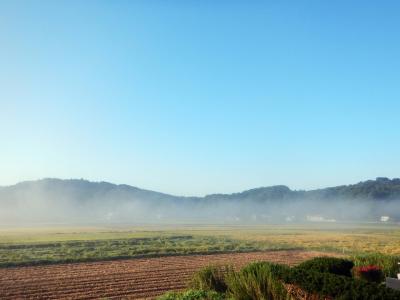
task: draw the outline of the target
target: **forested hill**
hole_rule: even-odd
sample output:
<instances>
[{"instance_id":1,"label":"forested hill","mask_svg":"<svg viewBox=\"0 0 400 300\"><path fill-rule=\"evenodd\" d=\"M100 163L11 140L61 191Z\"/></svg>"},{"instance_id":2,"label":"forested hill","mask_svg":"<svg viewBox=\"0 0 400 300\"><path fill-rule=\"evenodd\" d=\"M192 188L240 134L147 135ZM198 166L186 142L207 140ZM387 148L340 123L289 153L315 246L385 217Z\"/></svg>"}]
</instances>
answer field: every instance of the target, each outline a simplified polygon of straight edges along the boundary
<instances>
[{"instance_id":1,"label":"forested hill","mask_svg":"<svg viewBox=\"0 0 400 300\"><path fill-rule=\"evenodd\" d=\"M327 199L355 199L378 200L389 200L400 199L400 178L390 179L384 177L380 177L375 180L362 181L356 184L346 185L339 186L307 191L299 191L291 190L289 187L282 185L267 187L256 188L239 193L229 194L221 194L209 195L204 198L223 199L239 199L241 198L259 200L257 201L280 199L318 199L322 200Z\"/></svg>"},{"instance_id":2,"label":"forested hill","mask_svg":"<svg viewBox=\"0 0 400 300\"><path fill-rule=\"evenodd\" d=\"M400 179L378 178L354 184L307 191L292 190L284 185L257 188L233 194L215 194L202 197L189 197L175 196L143 189L127 185L117 185L105 182L92 182L85 180L75 180L47 179L22 182L15 185L0 188L0 220L5 223L22 222L81 222L90 221L97 222L110 221L133 222L237 222L279 222L283 220L362 220L375 221L384 216L389 216L391 220L400 220Z\"/></svg>"},{"instance_id":3,"label":"forested hill","mask_svg":"<svg viewBox=\"0 0 400 300\"><path fill-rule=\"evenodd\" d=\"M313 197L318 198L337 198L358 199L387 200L400 199L400 179L396 178L391 180L384 177L380 177L375 180L370 180L351 185L340 186L316 190L310 191L307 194Z\"/></svg>"},{"instance_id":4,"label":"forested hill","mask_svg":"<svg viewBox=\"0 0 400 300\"><path fill-rule=\"evenodd\" d=\"M400 178L391 179L383 177L379 177L374 180L363 181L356 184L346 185L339 186L307 191L301 190L292 190L288 187L284 185L280 185L268 187L262 187L231 194L214 194L203 197L185 197L175 196L122 184L118 185L106 182L92 182L81 179L76 179L64 180L51 178L34 181L30 181L22 182L12 186L0 187L0 201L7 201L21 197L27 196L50 196L56 199L70 198L74 201L88 201L102 198L108 195L114 194L111 196L123 199L138 198L153 200L166 200L189 199L193 200L210 199L218 200L241 199L251 199L259 201L267 200L296 199L300 198L327 199L337 198L356 199L387 200L400 199Z\"/></svg>"}]
</instances>

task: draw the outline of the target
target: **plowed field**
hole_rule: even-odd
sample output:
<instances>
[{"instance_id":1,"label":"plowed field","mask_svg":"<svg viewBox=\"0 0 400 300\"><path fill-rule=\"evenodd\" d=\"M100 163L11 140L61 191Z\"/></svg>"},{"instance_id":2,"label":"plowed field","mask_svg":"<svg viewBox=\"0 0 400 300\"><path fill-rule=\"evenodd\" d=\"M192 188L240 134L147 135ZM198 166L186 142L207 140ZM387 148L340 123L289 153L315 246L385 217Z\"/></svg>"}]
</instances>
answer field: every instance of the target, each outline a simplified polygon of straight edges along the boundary
<instances>
[{"instance_id":1,"label":"plowed field","mask_svg":"<svg viewBox=\"0 0 400 300\"><path fill-rule=\"evenodd\" d=\"M101 298L112 299L152 299L166 291L184 289L193 272L204 266L211 264L232 264L236 267L240 267L252 261L269 261L293 265L312 257L325 255L327 253L298 251L270 251L264 252L182 256L124 260L87 263L79 263L43 266L23 267L0 269L0 299L97 299Z\"/></svg>"}]
</instances>

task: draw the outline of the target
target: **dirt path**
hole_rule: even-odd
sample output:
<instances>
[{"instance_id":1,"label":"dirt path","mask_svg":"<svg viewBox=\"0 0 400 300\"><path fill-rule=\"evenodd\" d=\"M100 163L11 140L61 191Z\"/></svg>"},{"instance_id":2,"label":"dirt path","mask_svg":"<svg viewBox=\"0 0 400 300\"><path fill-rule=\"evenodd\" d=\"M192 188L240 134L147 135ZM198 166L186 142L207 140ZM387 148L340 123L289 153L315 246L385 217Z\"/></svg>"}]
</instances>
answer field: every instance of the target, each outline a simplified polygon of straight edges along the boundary
<instances>
[{"instance_id":1,"label":"dirt path","mask_svg":"<svg viewBox=\"0 0 400 300\"><path fill-rule=\"evenodd\" d=\"M232 264L236 267L240 267L252 261L268 261L292 265L313 257L328 254L314 251L275 251L244 253L201 255L182 256L124 260L87 263L81 263L0 269L0 299L97 299L101 298L114 299L151 299L170 290L179 290L185 288L190 277L195 271L204 266L211 264Z\"/></svg>"}]
</instances>

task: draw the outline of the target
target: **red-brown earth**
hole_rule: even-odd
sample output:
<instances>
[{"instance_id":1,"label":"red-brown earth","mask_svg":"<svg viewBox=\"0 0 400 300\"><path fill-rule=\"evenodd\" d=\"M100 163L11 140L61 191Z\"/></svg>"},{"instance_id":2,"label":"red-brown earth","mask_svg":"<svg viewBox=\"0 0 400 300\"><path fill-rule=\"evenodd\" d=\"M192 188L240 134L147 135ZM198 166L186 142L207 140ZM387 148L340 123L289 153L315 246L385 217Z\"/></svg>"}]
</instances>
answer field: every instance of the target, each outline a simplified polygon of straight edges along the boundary
<instances>
[{"instance_id":1,"label":"red-brown earth","mask_svg":"<svg viewBox=\"0 0 400 300\"><path fill-rule=\"evenodd\" d=\"M0 299L7 299L131 299L153 299L167 291L184 289L193 273L197 270L210 264L225 265L229 264L237 268L254 261L268 261L293 265L316 256L324 256L328 254L312 251L289 250L291 251L275 251L203 255L173 256L154 258L149 258L96 262L8 268L0 269Z\"/></svg>"}]
</instances>

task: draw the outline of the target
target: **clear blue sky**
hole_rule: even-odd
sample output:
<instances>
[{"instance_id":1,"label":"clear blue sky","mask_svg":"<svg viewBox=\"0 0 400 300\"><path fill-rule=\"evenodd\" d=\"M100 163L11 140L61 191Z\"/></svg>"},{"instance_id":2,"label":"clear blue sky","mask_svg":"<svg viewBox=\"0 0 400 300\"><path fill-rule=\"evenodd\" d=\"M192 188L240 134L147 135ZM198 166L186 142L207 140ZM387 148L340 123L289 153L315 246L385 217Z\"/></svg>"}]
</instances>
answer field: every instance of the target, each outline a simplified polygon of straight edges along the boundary
<instances>
[{"instance_id":1,"label":"clear blue sky","mask_svg":"<svg viewBox=\"0 0 400 300\"><path fill-rule=\"evenodd\" d=\"M400 170L400 1L52 1L11 1L0 1L0 120L1 136L0 159L0 186L24 180L47 177L82 178L122 183L175 194L196 195L218 192L234 192L253 187L284 184L297 189L307 189L356 182L378 176L399 177Z\"/></svg>"}]
</instances>

